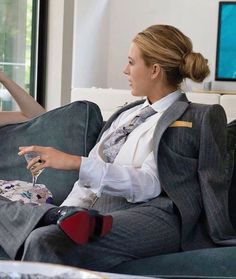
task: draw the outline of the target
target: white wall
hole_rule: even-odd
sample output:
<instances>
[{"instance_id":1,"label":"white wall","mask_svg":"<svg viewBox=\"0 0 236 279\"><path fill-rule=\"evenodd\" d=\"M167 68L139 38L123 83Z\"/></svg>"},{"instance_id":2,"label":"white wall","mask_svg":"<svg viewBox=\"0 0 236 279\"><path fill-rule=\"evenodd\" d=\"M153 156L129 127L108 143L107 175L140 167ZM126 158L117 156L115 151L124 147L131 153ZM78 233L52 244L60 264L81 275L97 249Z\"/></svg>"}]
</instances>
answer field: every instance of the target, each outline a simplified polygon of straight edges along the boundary
<instances>
[{"instance_id":1,"label":"white wall","mask_svg":"<svg viewBox=\"0 0 236 279\"><path fill-rule=\"evenodd\" d=\"M118 0L112 0L110 10L110 31L108 69L108 82L106 86L116 88L128 88L126 79L122 73L123 67L127 60L127 53L130 42L136 33L153 24L169 24L177 27L192 39L195 52L201 52L209 61L211 72L210 80L214 81L216 47L217 37L218 5L219 0L197 0L193 1L189 0ZM236 90L236 84L231 82L213 82L213 89L219 89ZM199 85L190 83L193 88L198 88L203 86Z\"/></svg>"},{"instance_id":2,"label":"white wall","mask_svg":"<svg viewBox=\"0 0 236 279\"><path fill-rule=\"evenodd\" d=\"M72 60L73 38L74 9L74 0L49 0L49 9L48 13L49 15L48 32L47 61L46 90L46 109L50 110L70 102L71 87L72 69Z\"/></svg>"},{"instance_id":3,"label":"white wall","mask_svg":"<svg viewBox=\"0 0 236 279\"><path fill-rule=\"evenodd\" d=\"M73 70L72 87L89 87L91 86L102 87L107 87L107 72L109 36L109 0L75 0L75 26L74 41L73 64Z\"/></svg>"},{"instance_id":4,"label":"white wall","mask_svg":"<svg viewBox=\"0 0 236 279\"><path fill-rule=\"evenodd\" d=\"M129 46L132 39L138 32L153 24L169 24L174 25L191 38L194 46L194 51L201 52L209 61L211 69L211 75L208 80L213 80L213 89L226 90L236 90L236 83L214 81L216 47L217 37L218 6L219 0L103 0L50 0L50 17L48 61L47 96L47 108L50 109L56 106L62 105L69 101L70 87L109 87L121 89L128 89L128 81L122 72L124 66L127 62L127 55ZM73 7L75 12L74 29L74 43L71 42L72 38L73 26L71 22L73 19ZM71 81L71 73L72 65L71 56L73 47L73 65L72 84ZM192 88L202 88L202 83L201 85L189 83ZM68 5L67 10L64 8Z\"/></svg>"},{"instance_id":5,"label":"white wall","mask_svg":"<svg viewBox=\"0 0 236 279\"><path fill-rule=\"evenodd\" d=\"M107 1L103 0L75 0L77 5L77 11L75 28L76 40L76 49L74 53L74 66L73 70L74 76L73 83L73 87L108 87L124 89L128 88L127 80L122 71L127 59L128 48L133 37L140 31L153 24L167 24L174 25L191 38L194 46L194 51L201 52L209 61L211 70L211 74L208 80L214 81L216 47L217 37L218 6L219 0L197 0L193 1L187 0L114 0ZM213 82L213 89L220 89L235 90L235 83L225 82ZM193 88L203 88L202 84L187 83Z\"/></svg>"}]
</instances>

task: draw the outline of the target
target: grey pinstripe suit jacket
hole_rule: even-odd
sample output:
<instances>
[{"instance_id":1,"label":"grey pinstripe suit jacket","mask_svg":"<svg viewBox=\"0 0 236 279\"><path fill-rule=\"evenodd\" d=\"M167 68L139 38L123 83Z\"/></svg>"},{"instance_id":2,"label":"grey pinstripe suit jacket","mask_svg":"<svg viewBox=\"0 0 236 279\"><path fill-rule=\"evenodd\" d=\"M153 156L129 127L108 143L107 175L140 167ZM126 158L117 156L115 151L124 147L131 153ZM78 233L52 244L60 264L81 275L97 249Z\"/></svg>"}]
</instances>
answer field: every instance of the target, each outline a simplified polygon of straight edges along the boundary
<instances>
[{"instance_id":1,"label":"grey pinstripe suit jacket","mask_svg":"<svg viewBox=\"0 0 236 279\"><path fill-rule=\"evenodd\" d=\"M226 157L226 119L224 109L219 105L207 105L190 103L187 99L185 94L183 94L161 117L156 127L154 134L154 152L158 169L158 173L163 191L176 206L180 214L182 223L181 230L183 250L189 250L222 245L236 245L236 239L235 232L229 220L228 207L228 194L229 188L227 176L227 171L225 167ZM116 112L107 122L102 130L101 134L107 129L118 115L125 110L143 102L139 101L134 103L130 104ZM192 127L185 127L171 126L176 120L185 122L192 124ZM158 197L155 202L159 202Z\"/></svg>"}]
</instances>

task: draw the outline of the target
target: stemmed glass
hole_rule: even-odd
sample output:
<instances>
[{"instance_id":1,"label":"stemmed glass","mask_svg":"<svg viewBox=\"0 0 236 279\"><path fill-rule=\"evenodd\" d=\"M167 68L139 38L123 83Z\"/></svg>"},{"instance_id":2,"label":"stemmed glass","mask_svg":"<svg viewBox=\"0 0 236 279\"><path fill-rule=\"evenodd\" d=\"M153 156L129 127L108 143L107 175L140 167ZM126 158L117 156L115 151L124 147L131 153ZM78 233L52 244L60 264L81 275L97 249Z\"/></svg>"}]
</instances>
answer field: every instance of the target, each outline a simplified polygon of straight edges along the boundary
<instances>
[{"instance_id":1,"label":"stemmed glass","mask_svg":"<svg viewBox=\"0 0 236 279\"><path fill-rule=\"evenodd\" d=\"M36 171L35 172L35 168L39 165L40 165L40 162L36 162L30 169L32 176L32 186L34 187L36 184L38 176L41 174L44 169L43 169ZM35 152L29 152L31 153L27 153L24 155L26 160L28 163L33 159L37 157L39 157L39 155Z\"/></svg>"}]
</instances>

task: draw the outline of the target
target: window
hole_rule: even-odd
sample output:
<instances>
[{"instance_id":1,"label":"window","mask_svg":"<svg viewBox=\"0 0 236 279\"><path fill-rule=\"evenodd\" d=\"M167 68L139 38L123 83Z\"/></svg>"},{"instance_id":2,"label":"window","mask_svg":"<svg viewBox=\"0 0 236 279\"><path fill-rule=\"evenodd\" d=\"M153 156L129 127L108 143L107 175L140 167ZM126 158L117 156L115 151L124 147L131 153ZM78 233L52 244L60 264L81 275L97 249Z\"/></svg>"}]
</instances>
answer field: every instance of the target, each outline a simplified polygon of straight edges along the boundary
<instances>
[{"instance_id":1,"label":"window","mask_svg":"<svg viewBox=\"0 0 236 279\"><path fill-rule=\"evenodd\" d=\"M220 2L219 5L218 31L217 47L216 62L216 68L215 79L218 80L232 81L236 81L236 2L231 2Z\"/></svg>"},{"instance_id":2,"label":"window","mask_svg":"<svg viewBox=\"0 0 236 279\"><path fill-rule=\"evenodd\" d=\"M40 36L40 28L45 27L45 22L40 21L40 15L43 15L43 20L47 20L44 11L46 0L41 1L39 0L0 0L0 68L11 78L17 83L28 91L33 97L37 98L37 90L38 88L37 81L39 70L39 55L42 55L42 46L45 46L45 43L39 44L39 39L45 39L45 32ZM0 84L0 99L2 99L2 110L10 110L14 109L14 103L6 90ZM46 63L44 59L40 63L40 75L44 74L43 73L42 63Z\"/></svg>"}]
</instances>

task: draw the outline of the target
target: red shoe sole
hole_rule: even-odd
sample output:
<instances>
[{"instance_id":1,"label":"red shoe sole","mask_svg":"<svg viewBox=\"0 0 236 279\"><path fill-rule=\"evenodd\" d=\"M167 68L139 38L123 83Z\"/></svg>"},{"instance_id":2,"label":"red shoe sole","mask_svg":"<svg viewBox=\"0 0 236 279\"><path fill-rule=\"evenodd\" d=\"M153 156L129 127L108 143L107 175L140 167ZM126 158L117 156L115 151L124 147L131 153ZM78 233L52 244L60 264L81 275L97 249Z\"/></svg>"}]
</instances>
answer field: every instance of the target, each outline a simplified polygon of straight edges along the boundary
<instances>
[{"instance_id":1,"label":"red shoe sole","mask_svg":"<svg viewBox=\"0 0 236 279\"><path fill-rule=\"evenodd\" d=\"M112 224L113 220L112 216L108 215L107 216L103 216L103 223L101 233L100 235L101 237L107 235L110 231L112 228Z\"/></svg>"},{"instance_id":2,"label":"red shoe sole","mask_svg":"<svg viewBox=\"0 0 236 279\"><path fill-rule=\"evenodd\" d=\"M89 211L79 211L72 215L58 221L58 224L61 230L72 240L76 243L79 244L85 244L94 236L94 232L96 224L96 217L102 219L101 227L99 235L96 235L96 237L100 237L104 236L109 233L112 227L112 216L108 215L106 216L98 215L99 216L93 215L92 216L87 212Z\"/></svg>"}]
</instances>

